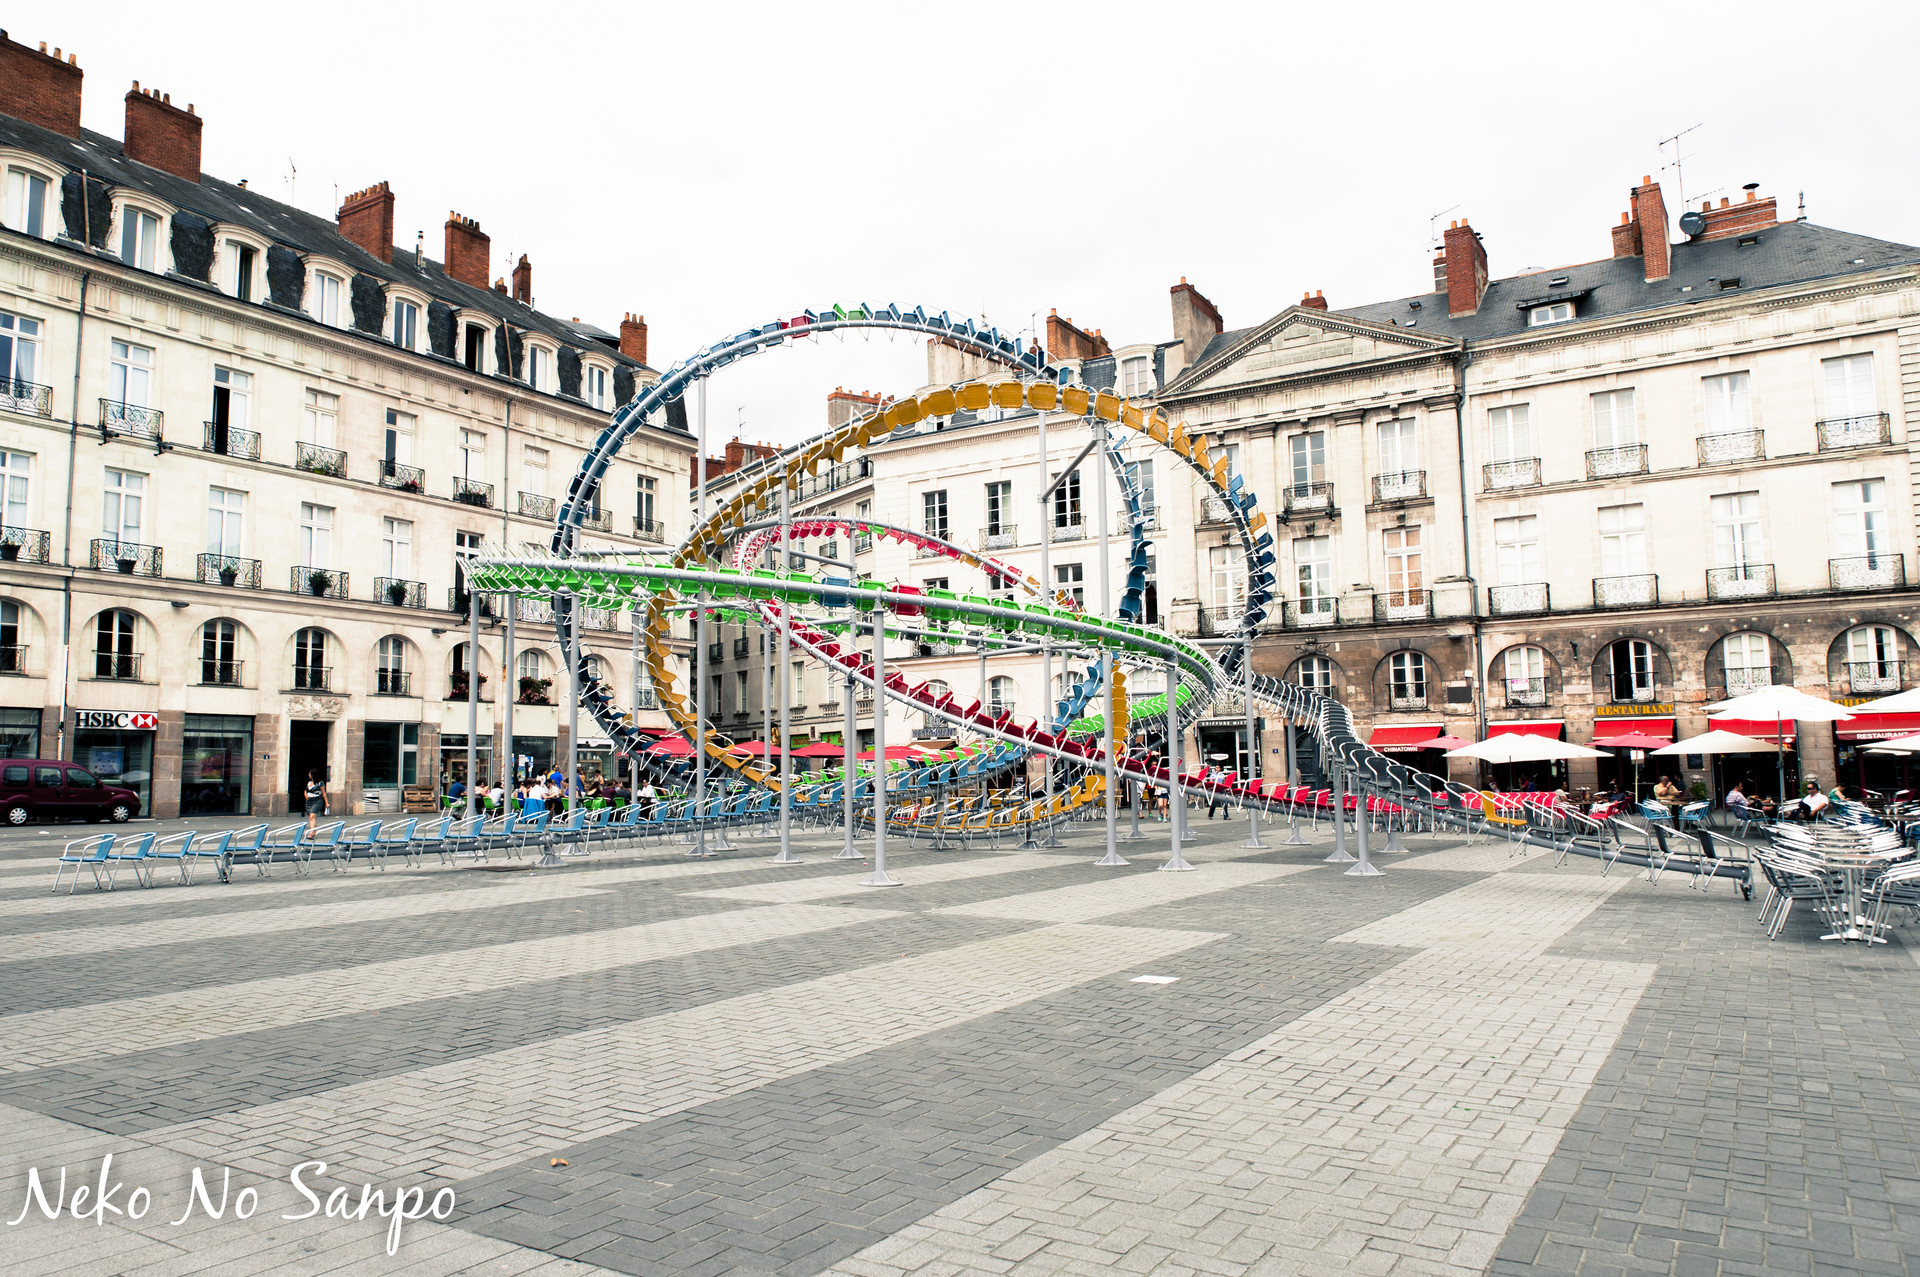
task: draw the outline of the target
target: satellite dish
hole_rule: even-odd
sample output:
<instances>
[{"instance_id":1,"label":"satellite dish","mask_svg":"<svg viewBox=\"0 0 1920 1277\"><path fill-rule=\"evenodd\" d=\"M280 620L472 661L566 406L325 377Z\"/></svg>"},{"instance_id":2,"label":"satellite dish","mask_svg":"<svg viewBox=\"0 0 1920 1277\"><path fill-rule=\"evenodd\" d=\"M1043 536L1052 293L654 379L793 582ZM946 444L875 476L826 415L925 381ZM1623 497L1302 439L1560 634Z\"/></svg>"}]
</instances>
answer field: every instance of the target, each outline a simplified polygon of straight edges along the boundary
<instances>
[{"instance_id":1,"label":"satellite dish","mask_svg":"<svg viewBox=\"0 0 1920 1277\"><path fill-rule=\"evenodd\" d=\"M1696 237L1703 233L1706 228L1706 219L1703 213L1691 210L1682 214L1679 220L1680 229L1690 237Z\"/></svg>"}]
</instances>

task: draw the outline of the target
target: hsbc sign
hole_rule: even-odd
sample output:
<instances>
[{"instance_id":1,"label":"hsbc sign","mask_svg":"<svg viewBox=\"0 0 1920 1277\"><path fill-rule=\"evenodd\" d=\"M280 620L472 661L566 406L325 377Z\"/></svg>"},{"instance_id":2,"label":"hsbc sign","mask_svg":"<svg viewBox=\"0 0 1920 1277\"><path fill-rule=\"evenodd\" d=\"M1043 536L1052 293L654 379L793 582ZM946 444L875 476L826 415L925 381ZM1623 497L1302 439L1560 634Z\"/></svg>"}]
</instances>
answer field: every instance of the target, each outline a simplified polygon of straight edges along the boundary
<instances>
[{"instance_id":1,"label":"hsbc sign","mask_svg":"<svg viewBox=\"0 0 1920 1277\"><path fill-rule=\"evenodd\" d=\"M77 729L136 730L157 730L157 714L152 712L87 710L75 710L75 725Z\"/></svg>"}]
</instances>

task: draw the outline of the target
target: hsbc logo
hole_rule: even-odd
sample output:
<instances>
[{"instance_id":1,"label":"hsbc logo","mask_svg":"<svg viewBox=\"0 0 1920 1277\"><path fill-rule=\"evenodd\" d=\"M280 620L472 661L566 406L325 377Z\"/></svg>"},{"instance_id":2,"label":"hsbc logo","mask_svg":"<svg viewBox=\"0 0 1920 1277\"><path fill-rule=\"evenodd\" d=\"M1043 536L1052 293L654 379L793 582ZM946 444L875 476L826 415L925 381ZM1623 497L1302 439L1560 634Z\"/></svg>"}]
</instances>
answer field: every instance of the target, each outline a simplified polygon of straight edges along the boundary
<instances>
[{"instance_id":1,"label":"hsbc logo","mask_svg":"<svg viewBox=\"0 0 1920 1277\"><path fill-rule=\"evenodd\" d=\"M78 729L133 730L157 730L157 714L152 712L77 710L75 725Z\"/></svg>"}]
</instances>

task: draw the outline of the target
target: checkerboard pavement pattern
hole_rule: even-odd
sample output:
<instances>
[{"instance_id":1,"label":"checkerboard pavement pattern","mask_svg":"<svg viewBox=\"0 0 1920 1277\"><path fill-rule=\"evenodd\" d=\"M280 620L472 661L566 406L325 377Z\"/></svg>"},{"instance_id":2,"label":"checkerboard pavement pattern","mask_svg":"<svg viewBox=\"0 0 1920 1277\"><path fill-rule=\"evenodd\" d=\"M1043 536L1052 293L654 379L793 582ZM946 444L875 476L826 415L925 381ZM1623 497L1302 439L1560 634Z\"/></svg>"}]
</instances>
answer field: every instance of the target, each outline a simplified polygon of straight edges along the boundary
<instances>
[{"instance_id":1,"label":"checkerboard pavement pattern","mask_svg":"<svg viewBox=\"0 0 1920 1277\"><path fill-rule=\"evenodd\" d=\"M868 890L833 838L799 838L803 866L771 867L766 839L718 859L687 860L674 845L601 851L562 870L503 873L436 867L53 896L45 840L0 836L0 1271L11 1274L844 1274L862 1277L975 1273L1906 1273L1920 1267L1920 966L1902 941L1870 951L1822 946L1809 920L1770 945L1737 896L1551 858L1422 834L1374 880L1344 877L1322 828L1306 846L1239 847L1245 828L1196 825L1192 873L1162 874L1165 825L1149 824L1126 869L1096 869L1097 826L1046 852L893 850L902 889ZM356 1206L363 1184L454 1190L449 1217L408 1222L391 1256L385 1219L310 1216L289 1175ZM44 1219L26 1194L30 1166L53 1192L93 1184L111 1153L110 1181L151 1192L145 1219ZM183 1215L197 1168L212 1202L252 1187L257 1209Z\"/></svg>"}]
</instances>

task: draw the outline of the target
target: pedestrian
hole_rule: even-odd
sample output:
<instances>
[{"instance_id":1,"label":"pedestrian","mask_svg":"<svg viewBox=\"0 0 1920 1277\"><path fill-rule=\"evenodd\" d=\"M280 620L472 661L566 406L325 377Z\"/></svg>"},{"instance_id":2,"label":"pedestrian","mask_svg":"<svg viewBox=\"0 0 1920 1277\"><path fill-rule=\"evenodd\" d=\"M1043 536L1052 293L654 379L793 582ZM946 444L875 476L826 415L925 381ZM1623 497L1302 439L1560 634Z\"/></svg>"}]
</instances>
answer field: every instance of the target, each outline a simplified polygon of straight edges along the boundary
<instances>
[{"instance_id":1,"label":"pedestrian","mask_svg":"<svg viewBox=\"0 0 1920 1277\"><path fill-rule=\"evenodd\" d=\"M1231 812L1228 806L1225 785L1228 774L1224 768L1216 766L1212 769L1207 778L1209 789L1209 803L1207 817L1210 821L1215 818L1216 813L1220 813L1222 819L1231 820Z\"/></svg>"},{"instance_id":2,"label":"pedestrian","mask_svg":"<svg viewBox=\"0 0 1920 1277\"><path fill-rule=\"evenodd\" d=\"M304 792L304 808L307 819L306 831L309 837L316 833L318 820L325 808L326 802L324 788L317 776L317 771L309 770Z\"/></svg>"},{"instance_id":3,"label":"pedestrian","mask_svg":"<svg viewBox=\"0 0 1920 1277\"><path fill-rule=\"evenodd\" d=\"M641 806L643 819L652 820L654 817L657 798L657 793L649 777L643 779L642 784L637 796Z\"/></svg>"}]
</instances>

